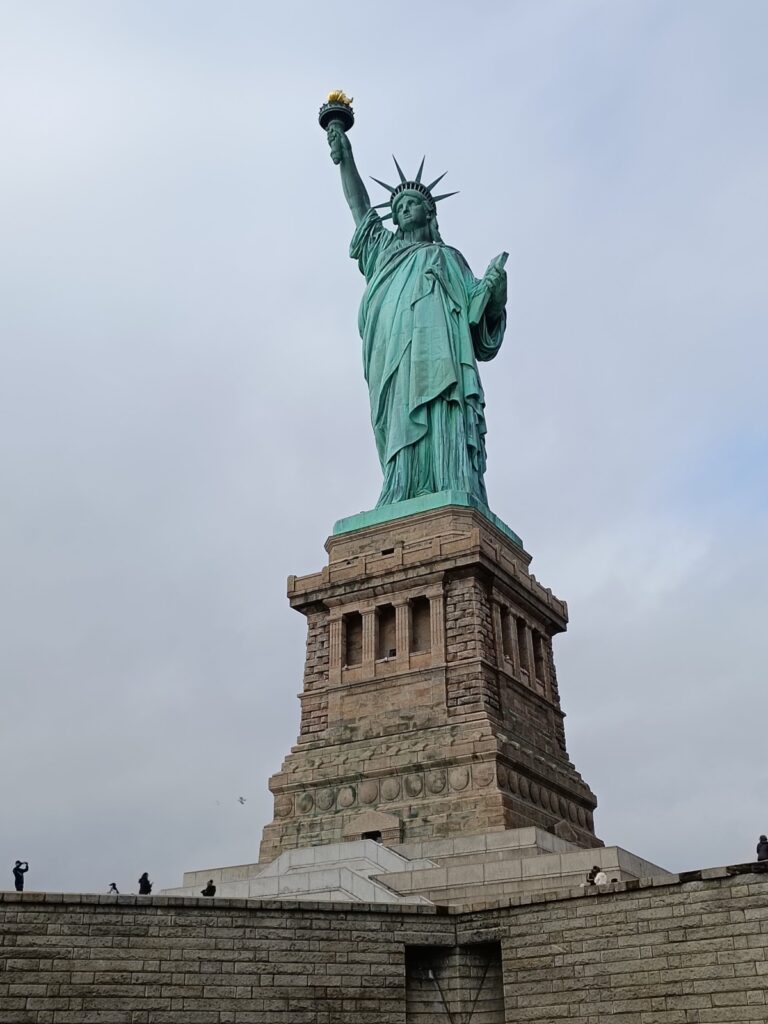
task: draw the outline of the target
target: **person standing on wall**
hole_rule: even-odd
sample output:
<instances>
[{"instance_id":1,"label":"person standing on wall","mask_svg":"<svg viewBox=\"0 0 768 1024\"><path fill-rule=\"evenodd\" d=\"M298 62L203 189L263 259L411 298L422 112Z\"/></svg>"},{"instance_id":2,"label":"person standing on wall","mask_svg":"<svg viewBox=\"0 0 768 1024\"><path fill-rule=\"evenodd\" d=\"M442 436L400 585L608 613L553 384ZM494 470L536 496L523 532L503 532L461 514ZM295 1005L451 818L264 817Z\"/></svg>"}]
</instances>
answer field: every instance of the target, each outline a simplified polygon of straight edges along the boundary
<instances>
[{"instance_id":1,"label":"person standing on wall","mask_svg":"<svg viewBox=\"0 0 768 1024\"><path fill-rule=\"evenodd\" d=\"M12 870L14 879L15 890L18 892L23 892L24 888L24 875L29 869L28 862L17 860Z\"/></svg>"}]
</instances>

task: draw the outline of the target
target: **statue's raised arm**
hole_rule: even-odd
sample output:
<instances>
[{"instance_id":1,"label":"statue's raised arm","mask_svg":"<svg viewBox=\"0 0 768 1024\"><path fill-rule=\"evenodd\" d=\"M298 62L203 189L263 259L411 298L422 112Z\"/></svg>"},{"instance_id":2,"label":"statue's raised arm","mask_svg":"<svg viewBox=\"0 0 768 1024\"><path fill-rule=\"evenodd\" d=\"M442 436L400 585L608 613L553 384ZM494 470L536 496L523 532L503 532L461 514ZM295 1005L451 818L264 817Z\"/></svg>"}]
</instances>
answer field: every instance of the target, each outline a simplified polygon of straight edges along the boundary
<instances>
[{"instance_id":1,"label":"statue's raised arm","mask_svg":"<svg viewBox=\"0 0 768 1024\"><path fill-rule=\"evenodd\" d=\"M441 494L445 501L455 501L458 492L468 501L488 506L485 488L485 400L476 363L493 359L502 344L506 322L506 253L494 258L482 279L476 279L458 249L444 244L437 223L436 204L454 193L434 194L442 175L429 183L423 182L424 159L413 177L407 177L395 160L399 182L389 185L374 178L388 193L387 199L373 207L354 161L347 133L355 122L350 100L338 91L321 107L319 120L327 135L333 162L339 165L344 193L357 225L349 248L367 282L359 313L365 377L368 384L373 429L384 478L378 505L391 505L424 495ZM382 222L391 219L395 230L387 230Z\"/></svg>"},{"instance_id":2,"label":"statue's raised arm","mask_svg":"<svg viewBox=\"0 0 768 1024\"><path fill-rule=\"evenodd\" d=\"M346 132L354 125L354 113L351 105L352 100L341 91L337 90L329 94L327 102L321 107L319 117L321 126L326 130L332 161L340 167L343 191L357 227L371 208L370 198L355 164L351 146Z\"/></svg>"},{"instance_id":3,"label":"statue's raised arm","mask_svg":"<svg viewBox=\"0 0 768 1024\"><path fill-rule=\"evenodd\" d=\"M371 207L370 198L355 163L351 145L346 133L339 122L333 122L329 127L327 136L333 162L340 167L342 185L345 198L352 213L356 226L360 224L368 211Z\"/></svg>"}]
</instances>

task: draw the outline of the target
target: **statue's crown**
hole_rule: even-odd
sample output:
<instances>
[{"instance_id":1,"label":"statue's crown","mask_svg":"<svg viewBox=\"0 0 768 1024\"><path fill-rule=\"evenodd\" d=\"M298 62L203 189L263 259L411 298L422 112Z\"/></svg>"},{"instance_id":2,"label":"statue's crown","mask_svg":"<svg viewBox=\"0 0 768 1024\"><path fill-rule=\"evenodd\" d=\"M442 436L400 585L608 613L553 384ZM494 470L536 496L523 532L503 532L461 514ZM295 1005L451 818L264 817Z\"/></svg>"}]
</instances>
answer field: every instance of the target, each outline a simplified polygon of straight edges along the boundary
<instances>
[{"instance_id":1,"label":"statue's crown","mask_svg":"<svg viewBox=\"0 0 768 1024\"><path fill-rule=\"evenodd\" d=\"M458 193L454 192L442 194L438 196L433 195L432 190L442 179L447 172L442 174L429 185L425 185L421 180L425 160L423 158L414 179L407 179L394 156L393 160L401 181L396 185L390 185L376 178L371 178L390 192L390 197L386 202L376 205L374 209L390 208L390 212L381 218L386 220L393 216L392 212L397 196L407 191L416 193L422 196L434 211L436 203Z\"/></svg>"}]
</instances>

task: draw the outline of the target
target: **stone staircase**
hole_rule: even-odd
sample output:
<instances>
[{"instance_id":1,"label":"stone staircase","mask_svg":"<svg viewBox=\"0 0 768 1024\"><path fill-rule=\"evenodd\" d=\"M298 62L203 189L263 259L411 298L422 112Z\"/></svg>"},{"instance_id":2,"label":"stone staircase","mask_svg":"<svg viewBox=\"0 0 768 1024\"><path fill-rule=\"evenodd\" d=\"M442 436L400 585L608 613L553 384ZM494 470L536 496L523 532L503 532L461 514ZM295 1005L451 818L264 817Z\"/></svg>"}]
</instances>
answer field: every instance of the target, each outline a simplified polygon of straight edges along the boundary
<instances>
[{"instance_id":1,"label":"stone staircase","mask_svg":"<svg viewBox=\"0 0 768 1024\"><path fill-rule=\"evenodd\" d=\"M662 868L615 846L587 850L542 830L530 827L521 829L402 845L394 848L406 859L407 870L387 873L386 885L404 896L421 895L436 904L459 905L486 900L490 902L529 893L569 889L581 885L592 865L599 865L611 880L624 881L645 877L657 877L669 874ZM434 867L416 867L423 860L434 861Z\"/></svg>"},{"instance_id":2,"label":"stone staircase","mask_svg":"<svg viewBox=\"0 0 768 1024\"><path fill-rule=\"evenodd\" d=\"M423 858L409 860L391 849L371 840L359 840L352 842L311 847L288 851L266 865L257 863L185 872L182 887L164 890L162 895L183 896L198 896L209 879L214 881L219 897L257 899L424 904L430 901L419 893L399 894L389 888L385 880L389 873L408 874L409 869L424 870L437 866L431 861Z\"/></svg>"},{"instance_id":3,"label":"stone staircase","mask_svg":"<svg viewBox=\"0 0 768 1024\"><path fill-rule=\"evenodd\" d=\"M386 903L464 905L470 903L493 902L526 894L572 889L583 883L592 865L599 864L612 880L622 881L668 875L665 870L616 846L586 849L537 828L531 827L386 847L372 839L302 848L286 852L267 864L249 864L187 872L182 887L163 891L165 895L198 896L210 878L217 887L217 896L231 898Z\"/></svg>"}]
</instances>

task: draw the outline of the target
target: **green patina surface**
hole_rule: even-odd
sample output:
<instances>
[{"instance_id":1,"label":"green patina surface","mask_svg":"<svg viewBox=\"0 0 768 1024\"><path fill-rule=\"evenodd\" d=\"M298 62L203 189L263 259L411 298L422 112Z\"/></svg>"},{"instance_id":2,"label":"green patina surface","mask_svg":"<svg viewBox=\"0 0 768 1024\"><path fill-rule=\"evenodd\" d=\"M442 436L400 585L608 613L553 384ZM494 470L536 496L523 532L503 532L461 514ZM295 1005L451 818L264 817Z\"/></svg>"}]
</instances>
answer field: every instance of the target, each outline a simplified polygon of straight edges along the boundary
<instances>
[{"instance_id":1,"label":"green patina surface","mask_svg":"<svg viewBox=\"0 0 768 1024\"><path fill-rule=\"evenodd\" d=\"M523 543L520 537L513 531L483 503L471 493L457 490L446 490L386 505L380 505L373 509L340 519L334 524L333 535L339 535L423 512L430 511L447 506L469 507L475 509L515 544L523 549Z\"/></svg>"},{"instance_id":2,"label":"green patina surface","mask_svg":"<svg viewBox=\"0 0 768 1024\"><path fill-rule=\"evenodd\" d=\"M436 219L436 204L446 196L432 192L440 178L428 184L422 181L424 160L413 178L406 178L396 161L399 183L385 186L389 193L383 216L372 205L355 163L347 132L355 120L350 106L335 101L322 107L320 121L326 130L333 160L340 168L342 185L356 228L349 252L366 280L358 324L363 343L363 365L369 391L371 420L384 480L377 506L385 520L410 513L391 509L420 508L419 502L434 496L438 504L471 504L493 521L497 520L488 510L484 476L486 466L484 397L477 364L495 358L505 334L507 289L504 252L492 261L482 278L476 278L459 250L443 242ZM448 493L466 496L459 502L448 502L436 496ZM383 226L391 218L395 230Z\"/></svg>"}]
</instances>

